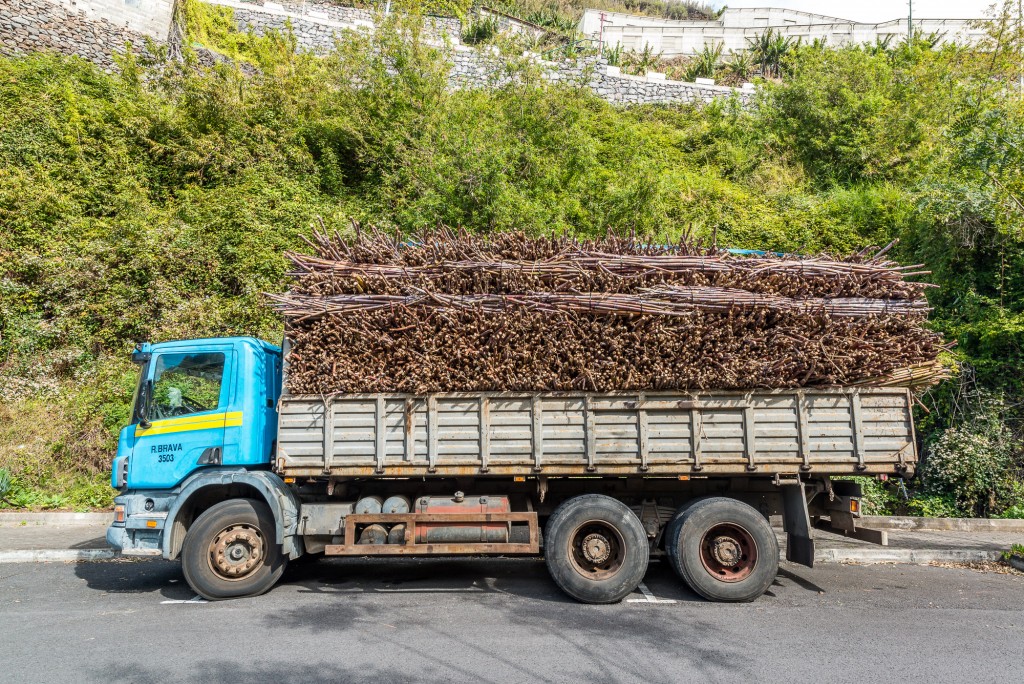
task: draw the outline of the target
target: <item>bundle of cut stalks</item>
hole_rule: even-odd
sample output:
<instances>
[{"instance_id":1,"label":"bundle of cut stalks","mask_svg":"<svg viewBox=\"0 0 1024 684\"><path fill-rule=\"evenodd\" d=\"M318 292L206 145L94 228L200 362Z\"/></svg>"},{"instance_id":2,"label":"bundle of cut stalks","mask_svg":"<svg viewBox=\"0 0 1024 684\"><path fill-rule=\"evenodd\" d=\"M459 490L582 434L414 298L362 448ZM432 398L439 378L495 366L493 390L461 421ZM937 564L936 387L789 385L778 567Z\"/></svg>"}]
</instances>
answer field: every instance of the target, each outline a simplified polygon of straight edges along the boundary
<instances>
[{"instance_id":1,"label":"bundle of cut stalks","mask_svg":"<svg viewBox=\"0 0 1024 684\"><path fill-rule=\"evenodd\" d=\"M269 296L284 315L292 345L289 361L289 391L299 394L399 392L696 389L756 389L846 385L927 387L946 376L936 357L943 348L940 337L924 327L928 307L922 293L929 285L905 279L927 273L918 266L899 266L883 257L892 245L869 256L868 250L847 258L732 255L684 236L676 245L659 246L629 236L583 241L568 237L530 237L514 232L481 237L440 227L409 239L357 227L353 240L317 231L310 243L315 255L289 253L297 282L289 293Z\"/></svg>"}]
</instances>

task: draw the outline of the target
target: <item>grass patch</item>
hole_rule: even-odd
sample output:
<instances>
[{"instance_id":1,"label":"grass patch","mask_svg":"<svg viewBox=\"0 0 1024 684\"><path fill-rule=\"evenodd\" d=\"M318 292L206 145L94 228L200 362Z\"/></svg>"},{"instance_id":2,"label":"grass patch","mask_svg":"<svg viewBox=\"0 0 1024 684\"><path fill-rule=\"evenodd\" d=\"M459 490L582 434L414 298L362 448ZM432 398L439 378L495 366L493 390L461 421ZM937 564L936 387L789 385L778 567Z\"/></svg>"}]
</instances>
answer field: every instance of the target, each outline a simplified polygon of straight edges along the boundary
<instances>
[{"instance_id":1,"label":"grass patch","mask_svg":"<svg viewBox=\"0 0 1024 684\"><path fill-rule=\"evenodd\" d=\"M6 475L6 488L0 506L24 510L66 510L83 511L111 508L116 491L110 486L110 462L116 448L116 433L105 426L102 413L83 407L88 403L89 391L80 391L68 396L46 399L37 398L20 400L0 405L0 471Z\"/></svg>"}]
</instances>

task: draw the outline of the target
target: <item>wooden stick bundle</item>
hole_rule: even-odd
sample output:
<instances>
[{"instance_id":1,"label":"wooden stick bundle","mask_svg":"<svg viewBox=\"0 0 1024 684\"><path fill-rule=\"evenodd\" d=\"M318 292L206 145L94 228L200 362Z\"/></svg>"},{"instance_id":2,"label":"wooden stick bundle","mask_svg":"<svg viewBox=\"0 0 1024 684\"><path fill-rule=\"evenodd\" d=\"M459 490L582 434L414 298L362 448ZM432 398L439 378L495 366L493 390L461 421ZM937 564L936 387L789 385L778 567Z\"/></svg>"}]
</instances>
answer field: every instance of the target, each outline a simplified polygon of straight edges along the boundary
<instances>
[{"instance_id":1,"label":"wooden stick bundle","mask_svg":"<svg viewBox=\"0 0 1024 684\"><path fill-rule=\"evenodd\" d=\"M442 227L407 239L357 227L354 240L316 231L310 243L317 255L289 254L296 267L296 284L290 293L269 296L286 320L293 347L289 362L290 390L297 393L592 390L780 388L856 384L925 387L946 376L936 357L943 348L940 337L923 327L928 306L922 295L927 285L905 279L923 273L918 266L900 266L883 258L890 246L869 257L867 251L842 259L770 255L736 256L702 244L686 235L671 247L631 236L582 241L567 237L532 238L513 232L480 237Z\"/></svg>"}]
</instances>

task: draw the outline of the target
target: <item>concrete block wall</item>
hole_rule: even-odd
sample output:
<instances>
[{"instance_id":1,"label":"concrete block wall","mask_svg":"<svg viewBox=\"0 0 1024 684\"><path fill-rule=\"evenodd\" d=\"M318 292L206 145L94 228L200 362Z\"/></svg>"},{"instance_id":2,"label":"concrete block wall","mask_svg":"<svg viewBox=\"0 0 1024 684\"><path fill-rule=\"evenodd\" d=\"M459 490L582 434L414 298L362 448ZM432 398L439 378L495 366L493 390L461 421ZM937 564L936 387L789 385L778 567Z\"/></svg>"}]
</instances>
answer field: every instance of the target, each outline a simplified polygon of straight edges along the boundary
<instances>
[{"instance_id":1,"label":"concrete block wall","mask_svg":"<svg viewBox=\"0 0 1024 684\"><path fill-rule=\"evenodd\" d=\"M763 7L759 8L726 8L718 19L708 21L674 20L592 9L586 9L579 25L581 33L608 46L620 45L624 50L641 50L646 46L666 57L695 54L707 47L722 46L723 54L748 50L751 41L770 28L784 36L807 43L819 40L830 46L870 43L880 40L889 40L895 43L907 37L907 22L903 17L877 23L866 23L788 9ZM919 19L914 20L914 32L923 35L934 33L939 36L940 43L975 44L984 37L984 31L970 19Z\"/></svg>"}]
</instances>

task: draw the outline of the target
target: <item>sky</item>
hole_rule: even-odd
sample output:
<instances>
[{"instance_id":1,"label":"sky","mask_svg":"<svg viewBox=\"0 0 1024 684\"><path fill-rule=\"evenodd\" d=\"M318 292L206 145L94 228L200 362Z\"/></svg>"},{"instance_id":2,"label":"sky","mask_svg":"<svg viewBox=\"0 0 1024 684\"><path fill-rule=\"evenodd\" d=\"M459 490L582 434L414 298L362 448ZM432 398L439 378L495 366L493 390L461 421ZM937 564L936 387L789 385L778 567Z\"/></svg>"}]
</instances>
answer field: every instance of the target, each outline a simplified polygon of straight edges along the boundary
<instances>
[{"instance_id":1,"label":"sky","mask_svg":"<svg viewBox=\"0 0 1024 684\"><path fill-rule=\"evenodd\" d=\"M780 7L810 12L865 22L879 22L907 16L907 4L905 0L858 0L854 2L846 0L728 0L716 0L710 3L718 9L724 5L735 8L752 7ZM994 0L915 0L913 7L913 16L923 18L979 18L984 16Z\"/></svg>"}]
</instances>

